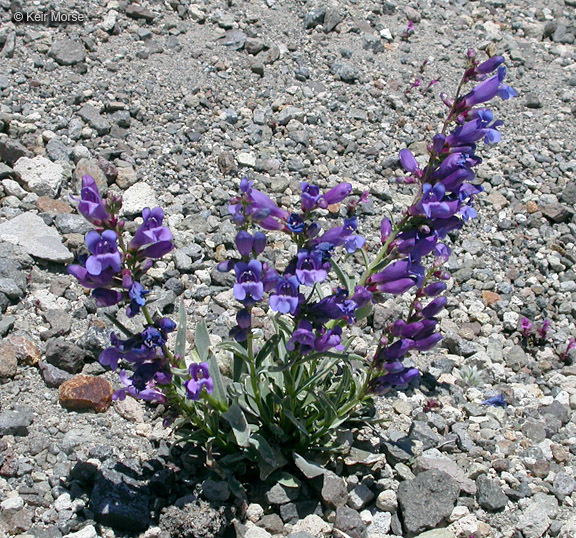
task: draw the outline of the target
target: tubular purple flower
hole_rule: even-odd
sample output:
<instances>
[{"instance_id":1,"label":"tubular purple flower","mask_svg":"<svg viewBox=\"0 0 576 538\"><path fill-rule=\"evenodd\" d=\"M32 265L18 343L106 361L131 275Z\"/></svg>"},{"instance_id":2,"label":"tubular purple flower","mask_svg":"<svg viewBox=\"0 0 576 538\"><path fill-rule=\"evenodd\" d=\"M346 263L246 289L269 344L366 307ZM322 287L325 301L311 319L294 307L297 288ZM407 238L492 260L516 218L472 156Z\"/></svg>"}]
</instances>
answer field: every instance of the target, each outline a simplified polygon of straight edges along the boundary
<instances>
[{"instance_id":1,"label":"tubular purple flower","mask_svg":"<svg viewBox=\"0 0 576 538\"><path fill-rule=\"evenodd\" d=\"M95 276L100 275L105 269L111 268L115 274L120 271L122 262L121 255L117 247L117 234L111 230L105 230L100 234L93 230L87 233L85 240L88 248L91 254L86 261L86 268L89 274Z\"/></svg>"},{"instance_id":2,"label":"tubular purple flower","mask_svg":"<svg viewBox=\"0 0 576 538\"><path fill-rule=\"evenodd\" d=\"M432 283L427 286L422 290L424 294L429 297L435 297L445 291L447 287L446 283L441 281L436 282Z\"/></svg>"},{"instance_id":3,"label":"tubular purple flower","mask_svg":"<svg viewBox=\"0 0 576 538\"><path fill-rule=\"evenodd\" d=\"M123 300L124 296L121 292L116 291L105 288L97 288L92 291L92 296L95 300L97 307L108 307L116 304Z\"/></svg>"},{"instance_id":4,"label":"tubular purple flower","mask_svg":"<svg viewBox=\"0 0 576 538\"><path fill-rule=\"evenodd\" d=\"M320 190L317 186L311 185L306 182L302 182L301 187L302 191L301 202L302 211L306 213L312 210L316 207L319 200L321 196Z\"/></svg>"},{"instance_id":5,"label":"tubular purple flower","mask_svg":"<svg viewBox=\"0 0 576 538\"><path fill-rule=\"evenodd\" d=\"M371 302L373 295L370 291L363 286L357 285L354 290L354 294L351 299L351 300L355 302L358 308L360 308L367 304Z\"/></svg>"},{"instance_id":6,"label":"tubular purple flower","mask_svg":"<svg viewBox=\"0 0 576 538\"><path fill-rule=\"evenodd\" d=\"M267 241L266 235L264 233L260 232L256 232L253 236L254 243L253 244L253 249L256 254L261 254L265 249Z\"/></svg>"},{"instance_id":7,"label":"tubular purple flower","mask_svg":"<svg viewBox=\"0 0 576 538\"><path fill-rule=\"evenodd\" d=\"M384 218L381 222L380 230L381 234L382 243L385 243L388 239L392 231L392 223L390 219L386 218Z\"/></svg>"},{"instance_id":8,"label":"tubular purple flower","mask_svg":"<svg viewBox=\"0 0 576 538\"><path fill-rule=\"evenodd\" d=\"M263 193L255 189L251 189L250 194L252 200L252 204L251 204L254 209L263 209L268 210L271 217L275 217L285 221L289 216L288 212L278 207L276 203Z\"/></svg>"},{"instance_id":9,"label":"tubular purple flower","mask_svg":"<svg viewBox=\"0 0 576 538\"><path fill-rule=\"evenodd\" d=\"M248 329L251 325L251 315L249 311L245 309L240 309L236 315L236 319L238 326L241 329Z\"/></svg>"},{"instance_id":10,"label":"tubular purple flower","mask_svg":"<svg viewBox=\"0 0 576 538\"><path fill-rule=\"evenodd\" d=\"M95 181L93 177L89 175L84 175L82 178L82 185L78 207L79 213L90 222L95 224L99 224L109 219L110 215L107 210L99 191Z\"/></svg>"},{"instance_id":11,"label":"tubular purple flower","mask_svg":"<svg viewBox=\"0 0 576 538\"><path fill-rule=\"evenodd\" d=\"M378 365L382 366L384 363L397 361L402 359L411 348L413 343L412 339L403 338L384 348L381 348L377 354L375 360Z\"/></svg>"},{"instance_id":12,"label":"tubular purple flower","mask_svg":"<svg viewBox=\"0 0 576 538\"><path fill-rule=\"evenodd\" d=\"M476 67L476 71L481 74L487 74L492 72L500 66L505 61L504 57L500 56L495 56L485 61Z\"/></svg>"},{"instance_id":13,"label":"tubular purple flower","mask_svg":"<svg viewBox=\"0 0 576 538\"><path fill-rule=\"evenodd\" d=\"M161 258L174 249L174 244L170 241L161 241L163 242L153 243L141 250L140 250L138 254L145 258L157 259Z\"/></svg>"},{"instance_id":14,"label":"tubular purple flower","mask_svg":"<svg viewBox=\"0 0 576 538\"><path fill-rule=\"evenodd\" d=\"M428 319L435 317L439 313L443 310L447 303L447 299L445 296L441 296L434 299L425 307L424 307L420 313L423 318Z\"/></svg>"},{"instance_id":15,"label":"tubular purple flower","mask_svg":"<svg viewBox=\"0 0 576 538\"><path fill-rule=\"evenodd\" d=\"M342 328L338 326L331 329L322 328L319 335L316 339L314 343L314 349L318 352L325 352L331 349L340 347L341 341Z\"/></svg>"},{"instance_id":16,"label":"tubular purple flower","mask_svg":"<svg viewBox=\"0 0 576 538\"><path fill-rule=\"evenodd\" d=\"M145 305L146 301L145 296L151 292L149 290L145 290L143 286L138 282L133 282L129 289L128 295L131 300L130 304L127 309L127 315L129 318L133 317L140 312L141 307Z\"/></svg>"},{"instance_id":17,"label":"tubular purple flower","mask_svg":"<svg viewBox=\"0 0 576 538\"><path fill-rule=\"evenodd\" d=\"M155 401L161 403L163 403L167 400L163 393L156 389L152 383L148 384L148 387L143 390L137 390L134 386L126 371L122 370L119 374L120 379L126 388L116 391L112 397L115 400L124 400L128 394L135 398L147 401Z\"/></svg>"},{"instance_id":18,"label":"tubular purple flower","mask_svg":"<svg viewBox=\"0 0 576 538\"><path fill-rule=\"evenodd\" d=\"M191 377L185 384L187 398L197 401L200 397L203 388L206 388L206 393L211 394L214 387L212 378L210 376L208 362L203 362L201 363L192 363L189 368L189 373Z\"/></svg>"},{"instance_id":19,"label":"tubular purple flower","mask_svg":"<svg viewBox=\"0 0 576 538\"><path fill-rule=\"evenodd\" d=\"M444 134L438 133L433 138L433 142L432 147L433 151L437 154L440 154L444 148L444 147L446 143L446 138Z\"/></svg>"},{"instance_id":20,"label":"tubular purple flower","mask_svg":"<svg viewBox=\"0 0 576 538\"><path fill-rule=\"evenodd\" d=\"M395 373L391 373L375 378L371 382L371 387L372 391L379 395L383 395L393 388L399 386L407 385L420 375L418 370L414 368L406 368L400 372Z\"/></svg>"},{"instance_id":21,"label":"tubular purple flower","mask_svg":"<svg viewBox=\"0 0 576 538\"><path fill-rule=\"evenodd\" d=\"M533 324L528 318L524 317L521 320L521 329L524 337L528 337L532 329L533 325Z\"/></svg>"},{"instance_id":22,"label":"tubular purple flower","mask_svg":"<svg viewBox=\"0 0 576 538\"><path fill-rule=\"evenodd\" d=\"M399 157L401 164L406 171L412 174L416 175L421 174L420 168L414 156L410 150L406 149L402 149L399 153Z\"/></svg>"},{"instance_id":23,"label":"tubular purple flower","mask_svg":"<svg viewBox=\"0 0 576 538\"><path fill-rule=\"evenodd\" d=\"M159 206L153 209L144 208L142 212L143 223L138 228L130 244L130 249L137 250L146 245L158 243L170 242L173 238L171 232L167 226L163 226L164 212Z\"/></svg>"},{"instance_id":24,"label":"tubular purple flower","mask_svg":"<svg viewBox=\"0 0 576 538\"><path fill-rule=\"evenodd\" d=\"M313 250L311 251L304 249L297 253L296 271L295 272L300 283L307 286L312 286L317 282L321 282L326 279L330 265L329 263L324 261L324 253L319 250Z\"/></svg>"},{"instance_id":25,"label":"tubular purple flower","mask_svg":"<svg viewBox=\"0 0 576 538\"><path fill-rule=\"evenodd\" d=\"M293 352L298 344L299 347L299 352L303 355L308 354L314 350L314 346L316 339L316 337L314 333L312 324L306 320L301 320L297 329L293 332L292 336L286 344L286 349Z\"/></svg>"},{"instance_id":26,"label":"tubular purple flower","mask_svg":"<svg viewBox=\"0 0 576 538\"><path fill-rule=\"evenodd\" d=\"M319 207L324 208L324 209L329 206L340 202L350 195L353 186L349 183L342 183L331 189L327 192L319 199L318 203Z\"/></svg>"},{"instance_id":27,"label":"tubular purple flower","mask_svg":"<svg viewBox=\"0 0 576 538\"><path fill-rule=\"evenodd\" d=\"M288 219L286 225L289 230L294 233L302 233L305 229L305 224L302 218L296 213L292 213Z\"/></svg>"},{"instance_id":28,"label":"tubular purple flower","mask_svg":"<svg viewBox=\"0 0 576 538\"><path fill-rule=\"evenodd\" d=\"M244 230L240 230L236 236L235 241L236 247L239 252L242 256L248 256L252 251L254 243L254 239L252 235L248 232Z\"/></svg>"},{"instance_id":29,"label":"tubular purple flower","mask_svg":"<svg viewBox=\"0 0 576 538\"><path fill-rule=\"evenodd\" d=\"M76 278L82 286L89 289L100 288L104 288L108 286L112 283L115 273L112 268L106 269L97 275L93 275L89 274L86 268L80 265L71 265L67 267L67 272Z\"/></svg>"},{"instance_id":30,"label":"tubular purple flower","mask_svg":"<svg viewBox=\"0 0 576 538\"><path fill-rule=\"evenodd\" d=\"M262 263L257 260L251 260L249 263L237 262L234 268L238 282L233 286L233 292L236 299L241 302L254 302L262 299L264 291L264 287L261 281L262 269Z\"/></svg>"},{"instance_id":31,"label":"tubular purple flower","mask_svg":"<svg viewBox=\"0 0 576 538\"><path fill-rule=\"evenodd\" d=\"M294 315L299 305L299 282L297 276L290 276L286 277L279 277L275 290L270 296L269 300L270 308L274 311L279 312L284 314L289 313Z\"/></svg>"},{"instance_id":32,"label":"tubular purple flower","mask_svg":"<svg viewBox=\"0 0 576 538\"><path fill-rule=\"evenodd\" d=\"M426 351L431 349L437 345L442 339L442 335L439 333L435 333L427 337L418 340L414 340L413 345L413 349L416 349L420 351Z\"/></svg>"}]
</instances>

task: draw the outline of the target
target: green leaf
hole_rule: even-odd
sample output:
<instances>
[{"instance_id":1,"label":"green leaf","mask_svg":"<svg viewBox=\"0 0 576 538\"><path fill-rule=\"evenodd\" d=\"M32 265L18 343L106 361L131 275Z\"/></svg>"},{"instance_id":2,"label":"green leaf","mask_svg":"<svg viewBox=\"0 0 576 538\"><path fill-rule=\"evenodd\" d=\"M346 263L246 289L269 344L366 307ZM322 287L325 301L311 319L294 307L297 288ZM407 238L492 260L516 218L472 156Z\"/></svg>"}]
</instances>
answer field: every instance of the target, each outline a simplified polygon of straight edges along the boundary
<instances>
[{"instance_id":1,"label":"green leaf","mask_svg":"<svg viewBox=\"0 0 576 538\"><path fill-rule=\"evenodd\" d=\"M298 454L294 452L294 460L296 465L304 475L306 478L311 479L317 477L326 473L325 469L319 465L308 461L304 458Z\"/></svg>"},{"instance_id":2,"label":"green leaf","mask_svg":"<svg viewBox=\"0 0 576 538\"><path fill-rule=\"evenodd\" d=\"M186 347L186 337L187 323L186 310L184 306L183 300L181 300L179 307L179 320L174 351L175 354L181 357L185 357Z\"/></svg>"},{"instance_id":3,"label":"green leaf","mask_svg":"<svg viewBox=\"0 0 576 538\"><path fill-rule=\"evenodd\" d=\"M231 492L235 497L243 501L247 501L247 494L245 489L243 485L235 478L233 474L228 475L228 485Z\"/></svg>"},{"instance_id":4,"label":"green leaf","mask_svg":"<svg viewBox=\"0 0 576 538\"><path fill-rule=\"evenodd\" d=\"M282 472L278 478L274 477L276 481L285 487L295 489L301 487L301 481L292 475L286 472Z\"/></svg>"},{"instance_id":5,"label":"green leaf","mask_svg":"<svg viewBox=\"0 0 576 538\"><path fill-rule=\"evenodd\" d=\"M241 408L235 403L228 408L230 409L221 415L230 425L237 443L241 447L246 448L250 446L250 430L244 414Z\"/></svg>"},{"instance_id":6,"label":"green leaf","mask_svg":"<svg viewBox=\"0 0 576 538\"><path fill-rule=\"evenodd\" d=\"M271 355L274 349L280 341L280 337L277 333L268 340L266 342L256 356L255 363L256 367L259 367L269 355Z\"/></svg>"},{"instance_id":7,"label":"green leaf","mask_svg":"<svg viewBox=\"0 0 576 538\"><path fill-rule=\"evenodd\" d=\"M213 392L211 396L217 401L225 405L227 404L226 392L225 390L223 381L218 362L214 354L210 352L209 356L208 361L210 376L213 381Z\"/></svg>"},{"instance_id":8,"label":"green leaf","mask_svg":"<svg viewBox=\"0 0 576 538\"><path fill-rule=\"evenodd\" d=\"M208 358L210 346L210 340L206 325L204 321L202 321L196 326L195 339L196 349L197 349L201 362L205 362Z\"/></svg>"},{"instance_id":9,"label":"green leaf","mask_svg":"<svg viewBox=\"0 0 576 538\"><path fill-rule=\"evenodd\" d=\"M250 438L250 443L258 452L259 457L265 461L272 467L278 467L278 461L274 452L266 440L259 434L253 434Z\"/></svg>"},{"instance_id":10,"label":"green leaf","mask_svg":"<svg viewBox=\"0 0 576 538\"><path fill-rule=\"evenodd\" d=\"M353 293L354 287L353 283L349 277L339 266L333 259L330 259L330 262L340 282L347 290L349 295Z\"/></svg>"}]
</instances>

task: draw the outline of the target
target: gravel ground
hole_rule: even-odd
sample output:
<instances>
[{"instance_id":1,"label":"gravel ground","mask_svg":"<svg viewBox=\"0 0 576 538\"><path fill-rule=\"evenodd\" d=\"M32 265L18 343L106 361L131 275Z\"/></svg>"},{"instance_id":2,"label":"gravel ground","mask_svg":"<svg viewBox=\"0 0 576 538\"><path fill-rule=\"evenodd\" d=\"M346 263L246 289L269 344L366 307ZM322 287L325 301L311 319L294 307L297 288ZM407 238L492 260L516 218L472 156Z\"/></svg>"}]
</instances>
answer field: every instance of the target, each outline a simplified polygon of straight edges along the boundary
<instances>
[{"instance_id":1,"label":"gravel ground","mask_svg":"<svg viewBox=\"0 0 576 538\"><path fill-rule=\"evenodd\" d=\"M575 223L576 1L568 0L411 1L352 0L329 3L296 0L127 2L117 0L42 2L0 0L0 336L0 382L0 534L43 538L240 536L266 538L423 536L433 538L576 536L576 367L561 353L576 334ZM65 273L88 229L69 202L83 173L92 173L101 187L124 191L127 216L155 203L164 207L178 248L152 273L157 308L168 315L182 297L192 325L205 318L217 342L234 322L228 280L212 268L233 251L233 227L226 216L228 200L245 174L288 207L296 202L302 179L325 187L349 180L356 194L369 189L372 201L362 211L362 231L377 239L380 218L411 200L410 189L393 181L401 172L396 154L405 146L422 156L445 111L438 93L454 91L467 47L506 56L510 83L519 93L517 100L496 103L497 116L505 121L502 144L480 150L485 162L478 168L486 191L478 200L479 217L462 232L449 263L454 277L441 325L445 338L436 350L411 358L425 374L419 387L378 399L377 408L387 428L361 431L357 446L374 454L356 453L320 477L290 489L278 484L253 484L248 504L234 503L225 484L205 474L192 452L170 448L174 438L155 408L127 398L101 413L71 411L61 406L58 386L67 381L92 383L96 400L109 398L108 385L75 375L99 376L118 389L118 379L95 361L107 342L108 330L78 284ZM392 300L378 306L356 349L367 352L371 334L385 323L396 306ZM521 317L552 324L546 339L527 345L518 328ZM47 23L50 12L81 17L81 24ZM481 405L488 397L504 395L506 407ZM413 35L405 37L409 19L416 24Z\"/></svg>"}]
</instances>

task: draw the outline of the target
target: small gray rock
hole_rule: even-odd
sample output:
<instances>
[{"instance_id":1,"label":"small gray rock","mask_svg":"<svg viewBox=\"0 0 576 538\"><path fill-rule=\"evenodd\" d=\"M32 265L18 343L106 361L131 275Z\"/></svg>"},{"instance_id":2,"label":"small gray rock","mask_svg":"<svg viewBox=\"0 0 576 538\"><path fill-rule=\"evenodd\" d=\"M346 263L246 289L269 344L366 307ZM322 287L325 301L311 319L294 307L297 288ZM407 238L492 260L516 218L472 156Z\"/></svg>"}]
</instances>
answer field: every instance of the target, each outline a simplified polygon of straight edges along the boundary
<instances>
[{"instance_id":1,"label":"small gray rock","mask_svg":"<svg viewBox=\"0 0 576 538\"><path fill-rule=\"evenodd\" d=\"M85 104L78 112L78 114L83 120L87 122L89 126L96 130L99 135L102 136L110 132L111 126L110 122L101 115L97 108L89 104Z\"/></svg>"},{"instance_id":2,"label":"small gray rock","mask_svg":"<svg viewBox=\"0 0 576 538\"><path fill-rule=\"evenodd\" d=\"M359 78L359 74L357 70L351 63L347 62L337 62L331 65L331 72L338 77L344 82L352 84Z\"/></svg>"},{"instance_id":3,"label":"small gray rock","mask_svg":"<svg viewBox=\"0 0 576 538\"><path fill-rule=\"evenodd\" d=\"M11 410L0 413L0 436L8 435L21 436L28 436L28 427L33 423L32 411L25 409L18 409L16 410Z\"/></svg>"},{"instance_id":4,"label":"small gray rock","mask_svg":"<svg viewBox=\"0 0 576 538\"><path fill-rule=\"evenodd\" d=\"M506 507L508 500L502 489L496 480L492 480L484 474L479 476L476 481L477 489L477 499L480 506L490 511L498 511L503 509Z\"/></svg>"},{"instance_id":5,"label":"small gray rock","mask_svg":"<svg viewBox=\"0 0 576 538\"><path fill-rule=\"evenodd\" d=\"M67 341L62 338L55 338L47 341L46 352L46 361L51 364L61 369L73 374L81 370L84 363L85 353L80 347L73 343Z\"/></svg>"},{"instance_id":6,"label":"small gray rock","mask_svg":"<svg viewBox=\"0 0 576 538\"><path fill-rule=\"evenodd\" d=\"M367 534L366 526L362 520L362 519L357 511L347 506L339 506L336 511L336 519L334 525L335 528L342 531L352 538L366 538Z\"/></svg>"}]
</instances>

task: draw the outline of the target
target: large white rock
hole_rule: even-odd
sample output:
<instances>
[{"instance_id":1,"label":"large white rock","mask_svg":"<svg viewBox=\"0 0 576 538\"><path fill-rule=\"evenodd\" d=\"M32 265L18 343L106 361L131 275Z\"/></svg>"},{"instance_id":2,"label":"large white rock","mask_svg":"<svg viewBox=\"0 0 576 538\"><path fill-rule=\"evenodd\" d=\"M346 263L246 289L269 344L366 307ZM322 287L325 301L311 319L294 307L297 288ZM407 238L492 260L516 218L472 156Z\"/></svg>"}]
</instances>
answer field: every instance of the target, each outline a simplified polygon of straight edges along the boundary
<instances>
[{"instance_id":1,"label":"large white rock","mask_svg":"<svg viewBox=\"0 0 576 538\"><path fill-rule=\"evenodd\" d=\"M158 205L155 191L149 184L142 182L138 182L126 190L123 195L122 215L134 215L140 213L144 208L148 207L152 209Z\"/></svg>"},{"instance_id":2,"label":"large white rock","mask_svg":"<svg viewBox=\"0 0 576 538\"><path fill-rule=\"evenodd\" d=\"M60 263L68 263L72 262L74 258L72 254L62 243L60 234L57 230L46 225L44 221L36 213L26 212L0 225L0 240L21 246L29 255L39 258Z\"/></svg>"},{"instance_id":3,"label":"large white rock","mask_svg":"<svg viewBox=\"0 0 576 538\"><path fill-rule=\"evenodd\" d=\"M42 156L37 156L33 158L21 157L15 164L14 169L19 179L26 186L28 190L35 193L40 196L56 197L59 193L63 178L64 171L61 165L53 162Z\"/></svg>"}]
</instances>

